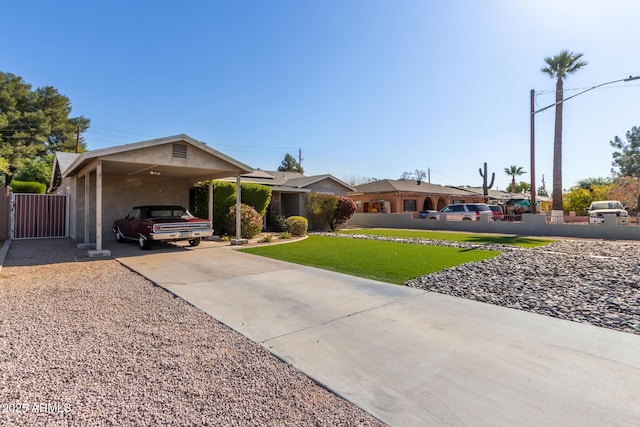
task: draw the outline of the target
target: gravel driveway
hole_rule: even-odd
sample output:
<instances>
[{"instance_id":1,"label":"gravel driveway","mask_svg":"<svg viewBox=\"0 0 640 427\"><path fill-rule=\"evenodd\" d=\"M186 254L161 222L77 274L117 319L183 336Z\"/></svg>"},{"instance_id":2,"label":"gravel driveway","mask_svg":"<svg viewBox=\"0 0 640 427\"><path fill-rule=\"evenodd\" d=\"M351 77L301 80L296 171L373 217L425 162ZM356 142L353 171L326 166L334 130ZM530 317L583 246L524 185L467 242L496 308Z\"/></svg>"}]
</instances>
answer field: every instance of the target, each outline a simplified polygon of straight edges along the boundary
<instances>
[{"instance_id":1,"label":"gravel driveway","mask_svg":"<svg viewBox=\"0 0 640 427\"><path fill-rule=\"evenodd\" d=\"M291 366L272 356L269 352L113 260L86 259L86 250L77 250L73 240L14 241L0 275L0 425L270 425L274 426L341 425L382 425L379 421L318 385ZM499 246L504 254L486 261L464 265L409 281L406 285L633 333L640 335L640 243L585 240L563 240L548 246L525 250ZM401 239L410 244L438 244L477 249L496 247Z\"/></svg>"},{"instance_id":2,"label":"gravel driveway","mask_svg":"<svg viewBox=\"0 0 640 427\"><path fill-rule=\"evenodd\" d=\"M185 425L247 426L258 425L283 426L377 426L383 424L358 408L315 383L296 369L271 355L268 351L113 260L86 259L86 250L77 250L74 241L67 239L13 241L0 275L0 425L72 425L76 426L107 425Z\"/></svg>"}]
</instances>

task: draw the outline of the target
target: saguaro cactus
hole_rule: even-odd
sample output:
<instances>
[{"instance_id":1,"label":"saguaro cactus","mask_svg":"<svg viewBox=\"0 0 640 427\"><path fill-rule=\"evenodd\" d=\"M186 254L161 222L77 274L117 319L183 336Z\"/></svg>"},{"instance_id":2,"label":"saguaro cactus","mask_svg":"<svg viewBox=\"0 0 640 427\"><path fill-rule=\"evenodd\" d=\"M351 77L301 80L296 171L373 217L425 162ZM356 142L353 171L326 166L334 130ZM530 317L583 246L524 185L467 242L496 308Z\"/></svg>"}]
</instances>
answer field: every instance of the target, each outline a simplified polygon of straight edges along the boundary
<instances>
[{"instance_id":1,"label":"saguaro cactus","mask_svg":"<svg viewBox=\"0 0 640 427\"><path fill-rule=\"evenodd\" d=\"M483 168L479 168L479 172L481 177L483 177L483 191L484 197L486 202L488 198L488 190L493 187L494 182L495 178L495 173L492 173L491 181L490 184L487 184L488 173L487 168L487 164L488 163L484 162L484 173L482 169Z\"/></svg>"}]
</instances>

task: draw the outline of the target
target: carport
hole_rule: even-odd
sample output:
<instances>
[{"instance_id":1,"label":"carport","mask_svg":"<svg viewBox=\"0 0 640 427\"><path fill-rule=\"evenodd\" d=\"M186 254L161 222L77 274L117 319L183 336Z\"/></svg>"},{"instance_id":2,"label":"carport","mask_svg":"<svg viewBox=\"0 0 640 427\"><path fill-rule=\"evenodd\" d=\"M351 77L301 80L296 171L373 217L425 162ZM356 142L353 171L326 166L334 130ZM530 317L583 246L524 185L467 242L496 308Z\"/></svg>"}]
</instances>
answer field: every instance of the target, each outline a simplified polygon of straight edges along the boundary
<instances>
[{"instance_id":1,"label":"carport","mask_svg":"<svg viewBox=\"0 0 640 427\"><path fill-rule=\"evenodd\" d=\"M156 204L176 204L188 206L190 190L194 188L196 183L209 182L209 219L213 221L213 191L212 180L232 176L236 176L237 196L236 204L241 204L240 185L240 176L254 169L186 135L182 134L174 136L117 146L78 154L66 153L56 153L50 190L58 194L67 194L69 198L69 236L78 242L78 247L87 248L89 256L110 256L110 251L103 249L103 239L114 239L111 228L114 220L125 215L133 205ZM237 223L237 236L240 240L240 227Z\"/></svg>"}]
</instances>

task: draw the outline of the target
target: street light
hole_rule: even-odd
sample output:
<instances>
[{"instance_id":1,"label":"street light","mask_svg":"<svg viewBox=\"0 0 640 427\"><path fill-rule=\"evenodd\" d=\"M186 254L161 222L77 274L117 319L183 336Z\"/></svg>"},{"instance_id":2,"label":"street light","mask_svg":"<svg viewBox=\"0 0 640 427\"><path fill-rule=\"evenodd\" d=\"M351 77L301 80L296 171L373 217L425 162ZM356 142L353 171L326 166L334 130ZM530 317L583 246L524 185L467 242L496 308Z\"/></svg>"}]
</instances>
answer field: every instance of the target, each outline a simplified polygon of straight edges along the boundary
<instances>
[{"instance_id":1,"label":"street light","mask_svg":"<svg viewBox=\"0 0 640 427\"><path fill-rule=\"evenodd\" d=\"M587 92L600 87L615 83L632 81L640 79L640 76L629 76L628 78L611 81L594 86L562 100L537 110L535 110L534 101L535 92L532 88L530 92L530 134L531 138L530 143L530 168L531 186L530 190L531 200L531 211L534 215L536 212L536 202L535 198L536 194L535 183L535 122L534 118L536 114L558 105Z\"/></svg>"}]
</instances>

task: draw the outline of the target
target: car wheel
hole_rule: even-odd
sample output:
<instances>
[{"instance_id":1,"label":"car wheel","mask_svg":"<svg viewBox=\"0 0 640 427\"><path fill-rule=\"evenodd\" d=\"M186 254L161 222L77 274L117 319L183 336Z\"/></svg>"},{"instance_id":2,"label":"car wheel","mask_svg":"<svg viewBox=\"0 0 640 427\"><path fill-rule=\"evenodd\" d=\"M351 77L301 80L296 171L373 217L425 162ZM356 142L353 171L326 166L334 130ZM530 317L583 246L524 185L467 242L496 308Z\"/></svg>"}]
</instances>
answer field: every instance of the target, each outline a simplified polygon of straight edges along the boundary
<instances>
[{"instance_id":1,"label":"car wheel","mask_svg":"<svg viewBox=\"0 0 640 427\"><path fill-rule=\"evenodd\" d=\"M151 243L150 245L150 241L146 239L142 236L140 236L138 240L139 246L141 250L146 250L150 249Z\"/></svg>"},{"instance_id":2,"label":"car wheel","mask_svg":"<svg viewBox=\"0 0 640 427\"><path fill-rule=\"evenodd\" d=\"M433 217L428 218L431 220L436 220L439 218Z\"/></svg>"},{"instance_id":3,"label":"car wheel","mask_svg":"<svg viewBox=\"0 0 640 427\"><path fill-rule=\"evenodd\" d=\"M197 237L199 238L195 238L191 240L189 240L189 242L190 246L194 247L199 245L201 241L201 238Z\"/></svg>"},{"instance_id":4,"label":"car wheel","mask_svg":"<svg viewBox=\"0 0 640 427\"><path fill-rule=\"evenodd\" d=\"M117 242L119 243L123 243L127 240L126 239L118 227L115 231L116 239Z\"/></svg>"},{"instance_id":5,"label":"car wheel","mask_svg":"<svg viewBox=\"0 0 640 427\"><path fill-rule=\"evenodd\" d=\"M463 217L463 219L461 220L466 221L471 221L472 219L468 217Z\"/></svg>"}]
</instances>

